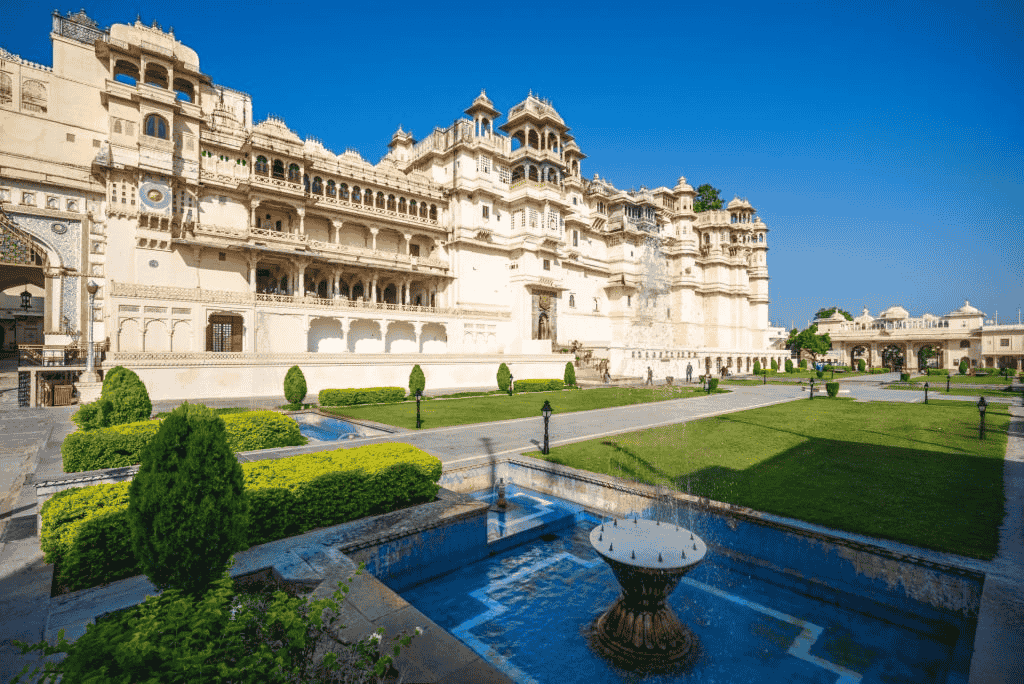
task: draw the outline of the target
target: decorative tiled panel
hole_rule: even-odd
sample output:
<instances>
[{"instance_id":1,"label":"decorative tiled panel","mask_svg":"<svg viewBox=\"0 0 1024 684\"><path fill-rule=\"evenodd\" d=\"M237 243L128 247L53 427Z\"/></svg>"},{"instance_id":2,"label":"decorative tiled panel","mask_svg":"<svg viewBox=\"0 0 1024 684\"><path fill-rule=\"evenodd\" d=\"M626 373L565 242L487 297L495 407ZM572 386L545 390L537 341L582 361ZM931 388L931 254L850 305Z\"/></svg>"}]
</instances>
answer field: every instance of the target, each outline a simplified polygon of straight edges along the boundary
<instances>
[{"instance_id":1,"label":"decorative tiled panel","mask_svg":"<svg viewBox=\"0 0 1024 684\"><path fill-rule=\"evenodd\" d=\"M18 226L38 240L52 249L60 255L61 264L50 263L50 266L61 266L81 270L82 266L80 257L81 253L82 226L80 221L74 221L43 217L29 216L13 213L12 217Z\"/></svg>"},{"instance_id":2,"label":"decorative tiled panel","mask_svg":"<svg viewBox=\"0 0 1024 684\"><path fill-rule=\"evenodd\" d=\"M73 329L77 329L80 276L66 276L63 278L62 289L61 311L62 319L70 322Z\"/></svg>"}]
</instances>

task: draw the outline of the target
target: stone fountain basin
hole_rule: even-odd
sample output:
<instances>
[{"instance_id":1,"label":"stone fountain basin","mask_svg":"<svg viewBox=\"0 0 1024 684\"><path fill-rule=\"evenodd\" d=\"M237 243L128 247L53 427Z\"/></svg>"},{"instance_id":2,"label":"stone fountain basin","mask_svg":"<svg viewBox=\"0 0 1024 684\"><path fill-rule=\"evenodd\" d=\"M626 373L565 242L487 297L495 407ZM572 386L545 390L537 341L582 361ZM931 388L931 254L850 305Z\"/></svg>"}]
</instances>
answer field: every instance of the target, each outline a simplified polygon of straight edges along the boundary
<instances>
[{"instance_id":1,"label":"stone fountain basin","mask_svg":"<svg viewBox=\"0 0 1024 684\"><path fill-rule=\"evenodd\" d=\"M590 536L590 541L595 550L612 565L618 564L651 570L660 570L682 575L703 561L707 553L707 547L703 540L689 530L672 524L663 524L650 520L627 519L621 520L615 519L594 528Z\"/></svg>"}]
</instances>

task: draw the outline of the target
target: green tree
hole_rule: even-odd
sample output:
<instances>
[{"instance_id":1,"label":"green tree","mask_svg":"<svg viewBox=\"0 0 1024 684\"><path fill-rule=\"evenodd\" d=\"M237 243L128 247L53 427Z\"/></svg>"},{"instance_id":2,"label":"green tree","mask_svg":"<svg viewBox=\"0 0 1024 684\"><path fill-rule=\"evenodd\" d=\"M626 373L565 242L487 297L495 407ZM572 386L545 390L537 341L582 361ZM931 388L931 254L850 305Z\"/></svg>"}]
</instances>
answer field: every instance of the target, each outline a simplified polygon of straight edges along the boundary
<instances>
[{"instance_id":1,"label":"green tree","mask_svg":"<svg viewBox=\"0 0 1024 684\"><path fill-rule=\"evenodd\" d=\"M574 387L576 384L576 380L575 373L572 362L567 362L565 367L564 376L564 383L566 387Z\"/></svg>"},{"instance_id":2,"label":"green tree","mask_svg":"<svg viewBox=\"0 0 1024 684\"><path fill-rule=\"evenodd\" d=\"M858 362L858 371L863 373L866 369L866 363L864 359L859 359Z\"/></svg>"},{"instance_id":3,"label":"green tree","mask_svg":"<svg viewBox=\"0 0 1024 684\"><path fill-rule=\"evenodd\" d=\"M816 319L822 319L830 317L838 310L848 321L852 321L853 319L852 315L846 310L836 307L829 308L825 308L819 309L815 316Z\"/></svg>"},{"instance_id":4,"label":"green tree","mask_svg":"<svg viewBox=\"0 0 1024 684\"><path fill-rule=\"evenodd\" d=\"M934 348L930 346L926 346L918 352L919 360L919 369L924 370L928 368L928 360L935 357L937 354Z\"/></svg>"},{"instance_id":5,"label":"green tree","mask_svg":"<svg viewBox=\"0 0 1024 684\"><path fill-rule=\"evenodd\" d=\"M761 368L760 361L756 359L755 360L753 366L753 371L755 375L757 375L761 374Z\"/></svg>"},{"instance_id":6,"label":"green tree","mask_svg":"<svg viewBox=\"0 0 1024 684\"><path fill-rule=\"evenodd\" d=\"M287 372L284 381L284 392L286 399L290 405L300 405L307 393L307 384L301 369L297 365L291 367Z\"/></svg>"},{"instance_id":7,"label":"green tree","mask_svg":"<svg viewBox=\"0 0 1024 684\"><path fill-rule=\"evenodd\" d=\"M795 347L811 356L812 364L816 365L819 357L825 354L830 350L832 345L829 333L820 335L816 332L818 328L816 324L812 325L799 333L794 337L792 343Z\"/></svg>"},{"instance_id":8,"label":"green tree","mask_svg":"<svg viewBox=\"0 0 1024 684\"><path fill-rule=\"evenodd\" d=\"M409 387L411 395L415 395L418 389L421 393L425 388L425 376L420 366L416 364L411 371L409 379Z\"/></svg>"},{"instance_id":9,"label":"green tree","mask_svg":"<svg viewBox=\"0 0 1024 684\"><path fill-rule=\"evenodd\" d=\"M777 360L773 358L771 361L771 370L778 372L778 364Z\"/></svg>"},{"instance_id":10,"label":"green tree","mask_svg":"<svg viewBox=\"0 0 1024 684\"><path fill-rule=\"evenodd\" d=\"M500 365L497 372L497 382L499 390L506 392L508 391L511 377L510 371L507 365L503 361Z\"/></svg>"},{"instance_id":11,"label":"green tree","mask_svg":"<svg viewBox=\"0 0 1024 684\"><path fill-rule=\"evenodd\" d=\"M723 202L720 196L720 191L709 184L702 184L697 189L697 193L694 199L693 209L696 213L710 210L720 210L723 206Z\"/></svg>"},{"instance_id":12,"label":"green tree","mask_svg":"<svg viewBox=\"0 0 1024 684\"><path fill-rule=\"evenodd\" d=\"M958 367L958 371L960 375L966 375L968 368L968 362L966 358L962 358L960 362Z\"/></svg>"},{"instance_id":13,"label":"green tree","mask_svg":"<svg viewBox=\"0 0 1024 684\"><path fill-rule=\"evenodd\" d=\"M213 581L222 575L232 553L245 549L249 519L249 504L244 492L241 466L228 444L224 422L208 407L185 402L163 421L153 440L140 451L140 468L129 488L128 520L133 551L145 573L156 587L178 589L191 596L201 596Z\"/></svg>"},{"instance_id":14,"label":"green tree","mask_svg":"<svg viewBox=\"0 0 1024 684\"><path fill-rule=\"evenodd\" d=\"M104 418L109 426L148 420L152 414L152 404L144 384L135 372L121 366L117 366L106 373L104 377L101 394L101 399L109 402L109 409L104 408Z\"/></svg>"},{"instance_id":15,"label":"green tree","mask_svg":"<svg viewBox=\"0 0 1024 684\"><path fill-rule=\"evenodd\" d=\"M791 359L786 359L785 364L785 372L788 373L793 373L794 371L793 363Z\"/></svg>"}]
</instances>

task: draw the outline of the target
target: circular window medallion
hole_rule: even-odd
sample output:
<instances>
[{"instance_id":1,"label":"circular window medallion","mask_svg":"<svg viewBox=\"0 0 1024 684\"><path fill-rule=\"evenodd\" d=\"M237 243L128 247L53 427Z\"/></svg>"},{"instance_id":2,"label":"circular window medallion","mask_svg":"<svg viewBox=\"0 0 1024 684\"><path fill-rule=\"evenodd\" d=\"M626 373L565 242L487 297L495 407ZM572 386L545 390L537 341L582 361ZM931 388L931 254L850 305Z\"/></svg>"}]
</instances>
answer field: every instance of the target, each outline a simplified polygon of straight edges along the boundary
<instances>
[{"instance_id":1,"label":"circular window medallion","mask_svg":"<svg viewBox=\"0 0 1024 684\"><path fill-rule=\"evenodd\" d=\"M65 234L68 229L66 225L58 223L54 223L51 227L51 231L56 234L61 235Z\"/></svg>"},{"instance_id":2,"label":"circular window medallion","mask_svg":"<svg viewBox=\"0 0 1024 684\"><path fill-rule=\"evenodd\" d=\"M159 263L158 261L154 259L149 261L149 266L153 268L154 268L158 267Z\"/></svg>"},{"instance_id":3,"label":"circular window medallion","mask_svg":"<svg viewBox=\"0 0 1024 684\"><path fill-rule=\"evenodd\" d=\"M163 198L163 194L158 190L154 188L148 191L147 196L149 200L155 203L159 203Z\"/></svg>"}]
</instances>

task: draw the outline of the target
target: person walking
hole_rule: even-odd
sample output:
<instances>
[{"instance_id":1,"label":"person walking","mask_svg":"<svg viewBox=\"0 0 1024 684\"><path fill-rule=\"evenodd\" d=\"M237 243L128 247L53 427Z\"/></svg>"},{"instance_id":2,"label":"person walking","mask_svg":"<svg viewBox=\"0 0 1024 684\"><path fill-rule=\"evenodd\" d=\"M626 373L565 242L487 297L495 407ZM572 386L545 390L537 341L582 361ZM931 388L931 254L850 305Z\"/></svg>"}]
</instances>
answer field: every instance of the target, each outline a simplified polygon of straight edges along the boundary
<instances>
[{"instance_id":1,"label":"person walking","mask_svg":"<svg viewBox=\"0 0 1024 684\"><path fill-rule=\"evenodd\" d=\"M647 372L647 380L645 384L653 386L653 371L651 367L648 367Z\"/></svg>"},{"instance_id":2,"label":"person walking","mask_svg":"<svg viewBox=\"0 0 1024 684\"><path fill-rule=\"evenodd\" d=\"M693 370L692 363L688 363L686 371L687 384L688 383L692 382L692 378Z\"/></svg>"}]
</instances>

